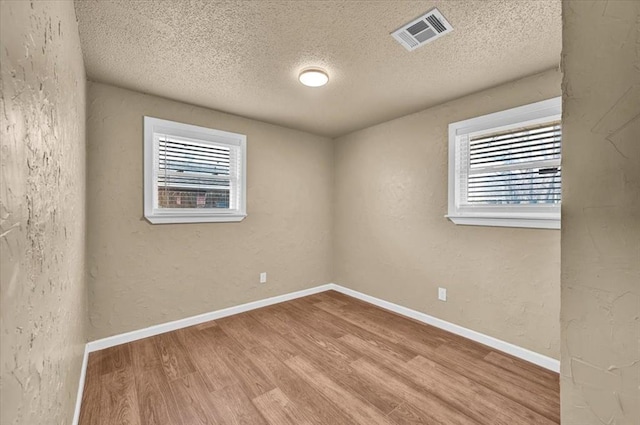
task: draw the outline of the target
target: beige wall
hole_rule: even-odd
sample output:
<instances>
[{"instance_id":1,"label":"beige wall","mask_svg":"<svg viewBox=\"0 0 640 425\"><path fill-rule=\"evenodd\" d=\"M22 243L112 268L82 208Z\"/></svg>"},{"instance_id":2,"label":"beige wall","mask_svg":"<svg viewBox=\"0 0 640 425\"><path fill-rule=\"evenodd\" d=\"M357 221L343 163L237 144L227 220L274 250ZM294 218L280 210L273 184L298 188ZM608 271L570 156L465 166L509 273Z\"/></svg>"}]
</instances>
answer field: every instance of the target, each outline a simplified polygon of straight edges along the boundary
<instances>
[{"instance_id":1,"label":"beige wall","mask_svg":"<svg viewBox=\"0 0 640 425\"><path fill-rule=\"evenodd\" d=\"M448 124L457 121L560 95L560 73L552 70L547 72L464 97L424 111L359 131L335 140L335 159L334 263L336 283L400 304L555 358L559 358L559 318L560 232L556 230L521 229L455 225L447 220ZM448 288L448 302L437 301L437 286Z\"/></svg>"},{"instance_id":2,"label":"beige wall","mask_svg":"<svg viewBox=\"0 0 640 425\"><path fill-rule=\"evenodd\" d=\"M563 119L563 180L561 332L562 338L561 405L563 425L612 424L640 424L640 99L640 3L621 1L597 2L572 1L563 3L564 30L563 39L564 94Z\"/></svg>"},{"instance_id":3,"label":"beige wall","mask_svg":"<svg viewBox=\"0 0 640 425\"><path fill-rule=\"evenodd\" d=\"M99 338L226 307L327 283L331 280L331 243L332 143L330 139L102 84L88 83L88 260L92 338ZM142 155L143 151L143 115L247 134L247 218L240 223L217 223L152 225L143 219ZM259 284L259 272L268 272L268 284Z\"/></svg>"},{"instance_id":4,"label":"beige wall","mask_svg":"<svg viewBox=\"0 0 640 425\"><path fill-rule=\"evenodd\" d=\"M68 424L72 421L85 340L87 291L84 278L85 186L85 75L73 2L4 2L0 2L0 66L1 70L0 127L0 229L1 393L0 424Z\"/></svg>"}]
</instances>

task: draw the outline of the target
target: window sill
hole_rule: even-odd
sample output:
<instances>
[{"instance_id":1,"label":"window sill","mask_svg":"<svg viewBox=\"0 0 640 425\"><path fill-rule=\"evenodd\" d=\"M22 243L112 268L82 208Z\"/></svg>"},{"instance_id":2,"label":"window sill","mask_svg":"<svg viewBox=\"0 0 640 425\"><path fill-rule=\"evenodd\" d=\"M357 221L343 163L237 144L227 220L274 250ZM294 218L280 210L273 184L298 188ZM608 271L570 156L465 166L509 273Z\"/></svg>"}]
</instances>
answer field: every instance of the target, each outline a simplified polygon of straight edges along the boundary
<instances>
[{"instance_id":1,"label":"window sill","mask_svg":"<svg viewBox=\"0 0 640 425\"><path fill-rule=\"evenodd\" d=\"M191 223L203 223L226 222L241 222L247 215L245 214L229 214L225 215L212 215L208 216L200 215L145 215L146 220L153 224L168 224Z\"/></svg>"},{"instance_id":2,"label":"window sill","mask_svg":"<svg viewBox=\"0 0 640 425\"><path fill-rule=\"evenodd\" d=\"M550 229L560 229L561 225L560 219L538 218L534 217L528 218L522 218L490 217L484 216L480 217L476 216L456 216L446 215L445 217L457 225L470 225L481 226L504 227L529 228Z\"/></svg>"}]
</instances>

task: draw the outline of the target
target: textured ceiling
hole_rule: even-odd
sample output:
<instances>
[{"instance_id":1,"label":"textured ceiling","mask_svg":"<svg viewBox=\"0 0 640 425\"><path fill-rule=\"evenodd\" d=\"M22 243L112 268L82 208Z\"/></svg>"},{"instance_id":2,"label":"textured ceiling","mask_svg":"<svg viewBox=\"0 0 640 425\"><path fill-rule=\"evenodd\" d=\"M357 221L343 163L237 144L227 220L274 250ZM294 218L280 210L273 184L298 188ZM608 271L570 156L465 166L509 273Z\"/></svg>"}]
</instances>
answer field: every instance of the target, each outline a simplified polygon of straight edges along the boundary
<instances>
[{"instance_id":1,"label":"textured ceiling","mask_svg":"<svg viewBox=\"0 0 640 425\"><path fill-rule=\"evenodd\" d=\"M447 100L554 67L559 65L561 46L561 6L558 0L406 1L244 1L224 2L202 1L75 1L87 73L90 79L328 136L336 136L429 107ZM454 27L454 32L409 53L388 34L435 6L440 10ZM299 70L310 66L321 66L330 73L330 83L322 88L306 88L297 81Z\"/></svg>"}]
</instances>

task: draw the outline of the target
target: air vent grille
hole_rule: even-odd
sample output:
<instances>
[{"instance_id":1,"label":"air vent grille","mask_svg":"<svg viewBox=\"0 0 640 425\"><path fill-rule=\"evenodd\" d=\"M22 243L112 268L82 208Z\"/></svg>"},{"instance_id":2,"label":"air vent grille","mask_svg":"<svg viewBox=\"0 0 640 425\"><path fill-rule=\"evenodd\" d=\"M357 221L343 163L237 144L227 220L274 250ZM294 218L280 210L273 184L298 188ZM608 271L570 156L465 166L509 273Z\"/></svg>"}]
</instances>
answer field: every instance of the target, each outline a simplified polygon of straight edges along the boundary
<instances>
[{"instance_id":1,"label":"air vent grille","mask_svg":"<svg viewBox=\"0 0 640 425\"><path fill-rule=\"evenodd\" d=\"M438 18L432 15L428 15L425 19L435 28L437 32L441 33L447 30L446 29L446 28Z\"/></svg>"},{"instance_id":2,"label":"air vent grille","mask_svg":"<svg viewBox=\"0 0 640 425\"><path fill-rule=\"evenodd\" d=\"M391 34L395 39L409 51L411 51L448 33L453 31L453 27L440 12L438 9L434 8L422 16L406 24Z\"/></svg>"},{"instance_id":3,"label":"air vent grille","mask_svg":"<svg viewBox=\"0 0 640 425\"><path fill-rule=\"evenodd\" d=\"M415 36L421 32L429 27L429 25L423 20L419 21L413 25L407 28L407 30L411 35Z\"/></svg>"}]
</instances>

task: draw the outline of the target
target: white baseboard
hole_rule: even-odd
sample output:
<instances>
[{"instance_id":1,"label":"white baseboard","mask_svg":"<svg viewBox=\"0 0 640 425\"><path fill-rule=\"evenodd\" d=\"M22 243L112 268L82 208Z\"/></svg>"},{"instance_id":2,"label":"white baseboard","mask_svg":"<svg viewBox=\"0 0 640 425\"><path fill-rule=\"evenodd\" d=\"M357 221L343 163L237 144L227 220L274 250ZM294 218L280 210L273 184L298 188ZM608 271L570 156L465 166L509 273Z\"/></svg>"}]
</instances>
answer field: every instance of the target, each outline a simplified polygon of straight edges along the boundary
<instances>
[{"instance_id":1,"label":"white baseboard","mask_svg":"<svg viewBox=\"0 0 640 425\"><path fill-rule=\"evenodd\" d=\"M371 296L336 284L331 284L331 289L364 301L377 306L447 331L509 354L552 371L559 373L560 369L560 361L555 359L481 333L443 320L418 311Z\"/></svg>"},{"instance_id":2,"label":"white baseboard","mask_svg":"<svg viewBox=\"0 0 640 425\"><path fill-rule=\"evenodd\" d=\"M333 283L315 287L219 310L153 326L93 341L86 344L82 367L74 417L73 425L78 424L88 358L89 353L122 344L229 316L310 295L330 290L334 290L399 314L439 328L491 347L558 373L560 369L560 361L518 346L437 318L424 313L365 294Z\"/></svg>"},{"instance_id":3,"label":"white baseboard","mask_svg":"<svg viewBox=\"0 0 640 425\"><path fill-rule=\"evenodd\" d=\"M195 325L229 316L283 302L329 290L334 289L331 284L328 284L264 299L206 313L152 326L145 328L93 341L87 344L88 352L92 352L149 337Z\"/></svg>"},{"instance_id":4,"label":"white baseboard","mask_svg":"<svg viewBox=\"0 0 640 425\"><path fill-rule=\"evenodd\" d=\"M88 348L88 344L85 344L81 369L79 380L78 389L74 414L72 425L78 425L80 416L81 403L82 401L88 361L88 355L89 353Z\"/></svg>"},{"instance_id":5,"label":"white baseboard","mask_svg":"<svg viewBox=\"0 0 640 425\"><path fill-rule=\"evenodd\" d=\"M133 341L210 321L263 307L330 290L334 290L399 314L439 328L475 341L556 372L560 371L560 361L521 347L481 333L443 320L415 310L362 293L334 283L330 283L311 288L223 309L149 327L93 341L87 344L87 352L92 352Z\"/></svg>"}]
</instances>

